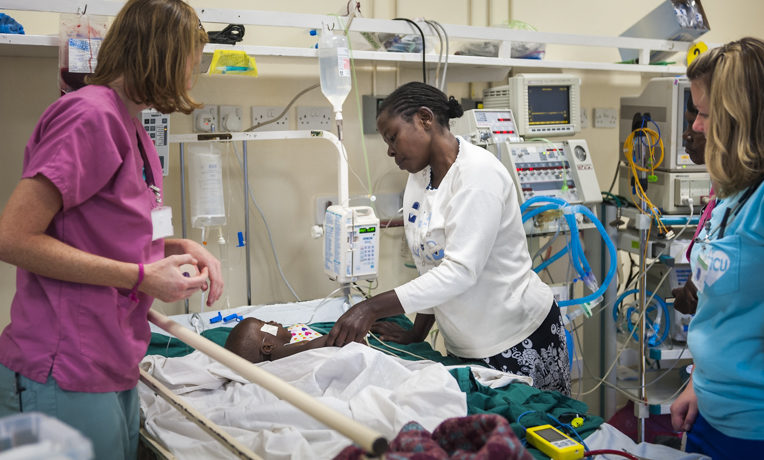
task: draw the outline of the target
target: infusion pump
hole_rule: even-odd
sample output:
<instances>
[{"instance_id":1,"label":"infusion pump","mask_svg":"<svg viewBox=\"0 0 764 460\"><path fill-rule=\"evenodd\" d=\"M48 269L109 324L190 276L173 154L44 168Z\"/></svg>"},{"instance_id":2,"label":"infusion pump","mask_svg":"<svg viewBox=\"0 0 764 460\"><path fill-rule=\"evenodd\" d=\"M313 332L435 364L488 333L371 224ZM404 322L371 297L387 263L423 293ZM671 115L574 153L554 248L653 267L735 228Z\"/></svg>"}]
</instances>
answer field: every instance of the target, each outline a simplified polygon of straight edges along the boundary
<instances>
[{"instance_id":1,"label":"infusion pump","mask_svg":"<svg viewBox=\"0 0 764 460\"><path fill-rule=\"evenodd\" d=\"M373 279L377 276L379 252L379 220L375 215L373 209L367 206L349 207L334 205L327 208L324 219L324 269L331 279L340 283L348 283L366 279Z\"/></svg>"}]
</instances>

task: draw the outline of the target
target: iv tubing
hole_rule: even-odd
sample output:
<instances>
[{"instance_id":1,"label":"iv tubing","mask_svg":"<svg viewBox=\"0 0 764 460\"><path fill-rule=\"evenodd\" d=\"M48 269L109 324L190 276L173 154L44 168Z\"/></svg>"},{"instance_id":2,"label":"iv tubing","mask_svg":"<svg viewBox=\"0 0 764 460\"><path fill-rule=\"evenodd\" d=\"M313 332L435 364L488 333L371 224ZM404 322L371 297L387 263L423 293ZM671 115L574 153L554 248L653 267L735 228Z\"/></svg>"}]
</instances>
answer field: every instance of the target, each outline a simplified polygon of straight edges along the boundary
<instances>
[{"instance_id":1,"label":"iv tubing","mask_svg":"<svg viewBox=\"0 0 764 460\"><path fill-rule=\"evenodd\" d=\"M603 294L615 274L616 266L616 250L606 231L597 217L586 207L582 205L569 205L565 200L555 197L531 197L519 207L523 213L523 222L540 213L556 208L551 205L545 205L527 212L525 211L532 205L545 202L550 203L562 209L571 232L571 238L568 246L571 254L571 259L575 268L585 282L593 280L593 274L584 254L578 236L578 228L575 219L576 212L582 214L592 221L605 242L609 252L610 260L609 268L604 280L599 287L590 294L581 298L562 301L558 302L560 307L585 303L595 300ZM558 258L565 252L561 251L552 258ZM550 264L549 259L544 267Z\"/></svg>"}]
</instances>

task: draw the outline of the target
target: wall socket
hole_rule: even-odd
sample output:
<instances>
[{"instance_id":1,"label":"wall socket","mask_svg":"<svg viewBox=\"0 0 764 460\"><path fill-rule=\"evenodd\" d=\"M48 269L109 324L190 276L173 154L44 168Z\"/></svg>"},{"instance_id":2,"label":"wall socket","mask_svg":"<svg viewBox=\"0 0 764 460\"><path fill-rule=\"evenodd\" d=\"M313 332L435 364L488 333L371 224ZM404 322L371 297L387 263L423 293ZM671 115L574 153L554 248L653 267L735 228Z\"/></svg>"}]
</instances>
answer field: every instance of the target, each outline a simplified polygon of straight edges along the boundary
<instances>
[{"instance_id":1,"label":"wall socket","mask_svg":"<svg viewBox=\"0 0 764 460\"><path fill-rule=\"evenodd\" d=\"M594 108L594 128L615 128L618 122L617 113L617 109L613 108Z\"/></svg>"},{"instance_id":2,"label":"wall socket","mask_svg":"<svg viewBox=\"0 0 764 460\"><path fill-rule=\"evenodd\" d=\"M198 133L219 131L218 114L218 105L206 105L202 108L194 110L193 115L193 131Z\"/></svg>"},{"instance_id":3,"label":"wall socket","mask_svg":"<svg viewBox=\"0 0 764 460\"><path fill-rule=\"evenodd\" d=\"M284 109L283 107L269 106L251 106L251 126L270 120L278 116ZM283 117L276 121L263 126L254 130L255 131L282 131L291 129L290 128L289 110Z\"/></svg>"},{"instance_id":4,"label":"wall socket","mask_svg":"<svg viewBox=\"0 0 764 460\"><path fill-rule=\"evenodd\" d=\"M319 130L332 131L332 119L333 121L332 109L328 107L297 107L297 130Z\"/></svg>"},{"instance_id":5,"label":"wall socket","mask_svg":"<svg viewBox=\"0 0 764 460\"><path fill-rule=\"evenodd\" d=\"M229 132L240 132L242 129L242 109L238 106L219 106L219 126L218 131Z\"/></svg>"}]
</instances>

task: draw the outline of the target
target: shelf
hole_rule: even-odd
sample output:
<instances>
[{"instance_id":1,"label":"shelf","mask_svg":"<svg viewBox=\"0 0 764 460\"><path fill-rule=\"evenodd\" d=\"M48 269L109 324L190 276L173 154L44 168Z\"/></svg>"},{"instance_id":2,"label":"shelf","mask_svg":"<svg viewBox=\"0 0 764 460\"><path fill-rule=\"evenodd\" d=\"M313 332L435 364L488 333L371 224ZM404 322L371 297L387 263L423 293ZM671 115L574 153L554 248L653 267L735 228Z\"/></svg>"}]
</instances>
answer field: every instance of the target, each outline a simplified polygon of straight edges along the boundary
<instances>
[{"instance_id":1,"label":"shelf","mask_svg":"<svg viewBox=\"0 0 764 460\"><path fill-rule=\"evenodd\" d=\"M594 70L665 74L680 74L685 72L685 66L671 65L665 66L607 63L576 61L563 61L451 55L448 62L450 72L464 70L475 76L475 81L491 81L500 80L513 68ZM57 57L59 40L57 36L34 35L0 34L0 56ZM207 44L204 51L210 54L218 49L243 50L248 54L264 62L271 62L270 58L277 59L280 64L311 64L317 59L317 50L306 48L248 45L240 46ZM359 63L398 64L416 66L421 65L422 58L420 53L398 53L366 50L353 52L354 59ZM439 57L435 54L427 54L424 61L435 66Z\"/></svg>"},{"instance_id":2,"label":"shelf","mask_svg":"<svg viewBox=\"0 0 764 460\"><path fill-rule=\"evenodd\" d=\"M652 347L648 348L648 355L650 359L658 360L658 361L686 359L693 359L690 350L685 346L676 346L670 347L663 344L657 347Z\"/></svg>"},{"instance_id":3,"label":"shelf","mask_svg":"<svg viewBox=\"0 0 764 460\"><path fill-rule=\"evenodd\" d=\"M647 61L651 51L687 52L690 44L685 42L651 39L548 33L502 28L444 24L449 39L504 42L505 46L513 42L528 42L572 46L581 48L636 49L643 61ZM449 72L471 75L475 81L489 81L501 79L511 68L592 70L665 74L681 74L686 71L683 65L654 65L620 64L612 62L516 59L507 56L491 57L449 55ZM272 11L200 8L197 12L204 23L225 24L233 23L259 27L319 29L325 24L334 24L336 30L342 30L345 19L333 16ZM0 0L0 9L62 13L77 13L87 4L89 14L114 16L122 6L119 2L60 0ZM57 54L58 36L0 34L0 56L53 56ZM315 49L288 46L228 45L208 45L204 51L210 53L217 49L240 49L257 58L270 58L287 59L286 63L309 63L317 58ZM385 63L409 66L420 65L422 57L417 53L394 53L358 50L353 53L356 60L362 63ZM382 32L412 34L412 27L403 21L365 18L355 18L348 31L377 33ZM425 61L436 65L438 56L434 53L425 55ZM423 30L433 35L426 23L421 23Z\"/></svg>"}]
</instances>

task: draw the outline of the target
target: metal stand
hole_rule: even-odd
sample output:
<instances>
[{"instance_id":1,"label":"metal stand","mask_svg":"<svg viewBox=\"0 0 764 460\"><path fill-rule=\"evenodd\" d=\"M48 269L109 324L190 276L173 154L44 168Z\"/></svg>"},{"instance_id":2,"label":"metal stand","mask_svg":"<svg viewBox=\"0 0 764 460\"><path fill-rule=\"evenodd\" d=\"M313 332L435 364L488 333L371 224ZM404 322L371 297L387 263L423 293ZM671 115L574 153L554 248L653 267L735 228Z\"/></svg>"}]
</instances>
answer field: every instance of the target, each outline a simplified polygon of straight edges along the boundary
<instances>
[{"instance_id":1,"label":"metal stand","mask_svg":"<svg viewBox=\"0 0 764 460\"><path fill-rule=\"evenodd\" d=\"M269 131L259 132L223 133L169 135L169 143L180 143L180 182L181 204L182 238L187 238L185 167L184 144L191 142L200 142L241 141L243 150L243 161L244 223L245 227L244 238L246 257L246 287L247 303L251 306L251 263L249 242L250 238L249 203L248 162L247 141L302 139L321 139L331 142L338 151L338 197L341 204L347 206L349 202L348 168L346 152L339 138L330 132L313 130L311 131ZM189 302L185 300L185 313L189 314ZM350 300L350 288L348 284L345 292ZM341 136L341 119L338 123L338 131Z\"/></svg>"}]
</instances>

